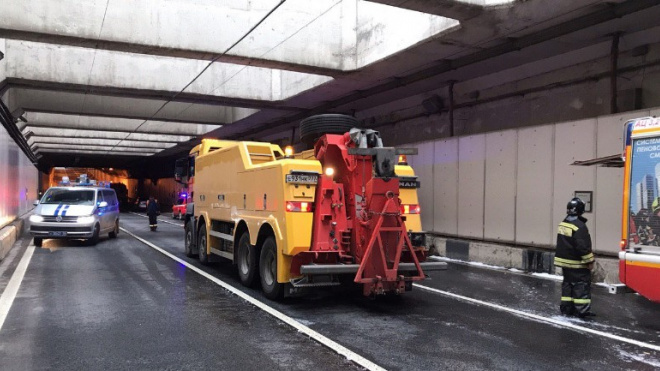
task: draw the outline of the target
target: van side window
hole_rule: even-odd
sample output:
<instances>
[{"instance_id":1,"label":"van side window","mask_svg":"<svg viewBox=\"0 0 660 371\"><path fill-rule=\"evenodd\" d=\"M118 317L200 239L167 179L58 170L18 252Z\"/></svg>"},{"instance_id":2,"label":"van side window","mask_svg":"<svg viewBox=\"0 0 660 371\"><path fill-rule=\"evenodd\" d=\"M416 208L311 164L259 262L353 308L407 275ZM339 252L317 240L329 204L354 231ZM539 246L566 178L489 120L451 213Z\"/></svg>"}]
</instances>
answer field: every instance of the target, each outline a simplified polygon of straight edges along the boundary
<instances>
[{"instance_id":1,"label":"van side window","mask_svg":"<svg viewBox=\"0 0 660 371\"><path fill-rule=\"evenodd\" d=\"M114 192L109 190L104 190L103 192L104 200L111 206L116 206L117 204L117 200Z\"/></svg>"}]
</instances>

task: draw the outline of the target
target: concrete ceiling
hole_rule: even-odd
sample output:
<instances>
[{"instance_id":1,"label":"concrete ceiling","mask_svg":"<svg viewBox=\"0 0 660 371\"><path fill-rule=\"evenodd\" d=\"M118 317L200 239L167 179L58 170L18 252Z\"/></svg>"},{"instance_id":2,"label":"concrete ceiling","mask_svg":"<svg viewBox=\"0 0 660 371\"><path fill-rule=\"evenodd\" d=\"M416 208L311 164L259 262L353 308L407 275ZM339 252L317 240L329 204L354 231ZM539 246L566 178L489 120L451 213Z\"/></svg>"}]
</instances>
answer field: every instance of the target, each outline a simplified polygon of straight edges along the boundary
<instances>
[{"instance_id":1,"label":"concrete ceiling","mask_svg":"<svg viewBox=\"0 0 660 371\"><path fill-rule=\"evenodd\" d=\"M609 55L611 34L621 32L624 49L659 41L657 22L660 17L660 0L524 0L371 0L279 0L141 0L137 1L101 0L81 2L73 0L5 0L0 3L0 90L0 97L15 118L18 129L40 162L49 166L90 166L142 168L165 167L171 173L171 159L184 153L204 135L240 139L288 138L301 119L314 113L337 112L353 114L366 121L377 111L382 117L395 108L397 101L459 82L458 96L469 96L474 89L505 95L510 84L520 85L524 78Z\"/></svg>"}]
</instances>

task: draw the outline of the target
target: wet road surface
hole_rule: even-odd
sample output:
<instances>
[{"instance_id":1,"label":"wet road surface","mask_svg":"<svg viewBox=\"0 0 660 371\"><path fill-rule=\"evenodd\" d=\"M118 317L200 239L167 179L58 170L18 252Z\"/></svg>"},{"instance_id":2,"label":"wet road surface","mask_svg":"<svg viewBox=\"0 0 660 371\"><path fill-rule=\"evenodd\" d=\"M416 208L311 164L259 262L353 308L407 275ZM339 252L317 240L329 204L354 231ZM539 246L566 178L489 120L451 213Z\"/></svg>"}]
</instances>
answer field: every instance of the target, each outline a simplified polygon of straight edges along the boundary
<instances>
[{"instance_id":1,"label":"wet road surface","mask_svg":"<svg viewBox=\"0 0 660 371\"><path fill-rule=\"evenodd\" d=\"M0 332L0 370L65 369L259 369L314 369L325 370L357 368L344 358L184 266L122 232L117 240L104 239L94 248L81 243L49 240L35 251L17 297ZM400 298L373 301L348 291L327 290L277 303L264 299L259 291L242 287L230 263L216 263L205 268L183 254L181 221L162 218L157 232L149 232L147 220L135 215L122 213L122 227L251 296L385 368L393 370L481 369L500 370L552 370L560 368L594 370L650 370L660 368L660 351L524 317L417 288ZM588 321L557 316L560 283L522 275L452 264L448 271L432 272L432 278L421 285L563 322L656 346L660 343L660 307L636 295L610 295L600 291L594 292L593 304L598 316ZM28 243L27 236L0 266L0 290L4 287Z\"/></svg>"}]
</instances>

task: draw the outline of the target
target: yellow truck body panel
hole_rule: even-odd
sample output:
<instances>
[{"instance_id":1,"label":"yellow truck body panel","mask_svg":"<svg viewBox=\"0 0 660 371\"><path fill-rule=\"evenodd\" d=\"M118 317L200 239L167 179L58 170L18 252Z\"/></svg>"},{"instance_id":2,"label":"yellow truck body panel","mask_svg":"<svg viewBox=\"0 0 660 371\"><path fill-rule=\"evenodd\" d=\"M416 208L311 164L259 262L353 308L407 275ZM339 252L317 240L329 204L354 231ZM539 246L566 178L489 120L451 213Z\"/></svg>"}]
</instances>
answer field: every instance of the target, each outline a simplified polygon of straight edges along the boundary
<instances>
[{"instance_id":1,"label":"yellow truck body panel","mask_svg":"<svg viewBox=\"0 0 660 371\"><path fill-rule=\"evenodd\" d=\"M273 230L278 249L278 282L288 282L292 278L289 273L292 256L302 251L308 250L311 242L312 220L312 212L286 212L286 201L313 202L316 185L291 184L285 182L286 175L293 171L300 171L321 173L321 164L316 160L276 159L276 154L281 155L282 151L278 146L267 143L218 141L219 148L210 153L198 155L195 164L195 213L198 218L203 218L206 226L209 251L219 245L218 238L208 235L212 229L212 221L231 222L237 226L242 222L246 223L249 232L251 245L256 245L259 233L266 223ZM241 236L233 236L235 241Z\"/></svg>"}]
</instances>

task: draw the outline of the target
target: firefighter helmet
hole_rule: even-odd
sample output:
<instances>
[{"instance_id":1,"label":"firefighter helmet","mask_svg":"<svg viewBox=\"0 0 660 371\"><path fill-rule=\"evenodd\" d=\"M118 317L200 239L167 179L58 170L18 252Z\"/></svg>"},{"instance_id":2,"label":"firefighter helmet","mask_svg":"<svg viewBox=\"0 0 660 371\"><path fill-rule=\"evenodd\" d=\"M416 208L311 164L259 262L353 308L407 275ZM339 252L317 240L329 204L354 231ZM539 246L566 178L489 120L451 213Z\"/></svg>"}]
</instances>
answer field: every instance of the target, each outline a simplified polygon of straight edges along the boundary
<instances>
[{"instance_id":1,"label":"firefighter helmet","mask_svg":"<svg viewBox=\"0 0 660 371\"><path fill-rule=\"evenodd\" d=\"M569 201L567 205L567 214L573 216L579 216L583 214L585 209L585 203L579 198L575 197Z\"/></svg>"}]
</instances>

